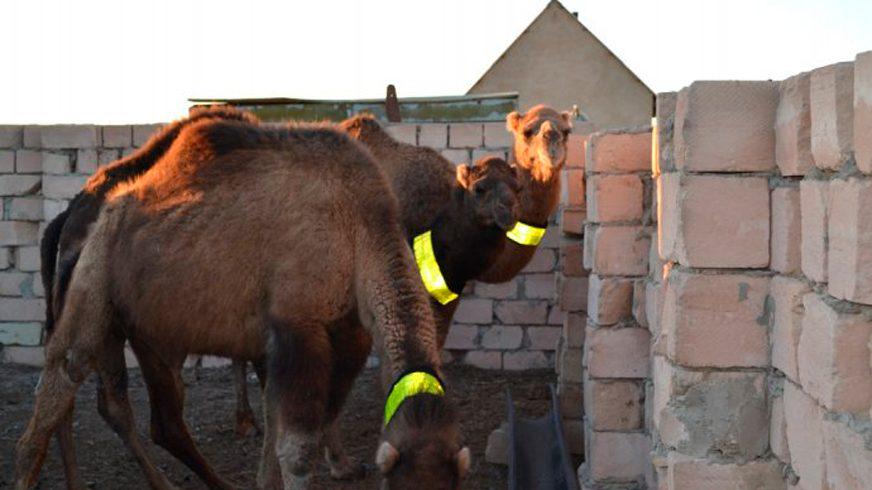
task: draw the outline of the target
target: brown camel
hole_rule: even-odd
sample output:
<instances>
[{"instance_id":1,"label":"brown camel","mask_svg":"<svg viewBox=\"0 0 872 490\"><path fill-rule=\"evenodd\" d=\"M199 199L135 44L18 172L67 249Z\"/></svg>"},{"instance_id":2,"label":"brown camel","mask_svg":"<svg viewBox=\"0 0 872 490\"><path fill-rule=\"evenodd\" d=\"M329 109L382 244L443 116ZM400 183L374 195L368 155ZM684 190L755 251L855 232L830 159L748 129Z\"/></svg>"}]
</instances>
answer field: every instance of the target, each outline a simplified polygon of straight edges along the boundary
<instances>
[{"instance_id":1,"label":"brown camel","mask_svg":"<svg viewBox=\"0 0 872 490\"><path fill-rule=\"evenodd\" d=\"M399 404L394 417L388 418L377 460L391 489L410 476L424 488L456 488L469 465L469 450L459 447L456 418L442 395L435 328L409 252L400 232L395 200L370 155L340 133L325 127L301 126L269 130L238 121L204 121L185 128L165 156L148 173L114 190L87 241L72 276L60 318L46 349L46 364L37 394L34 415L17 448L17 487L28 488L34 483L51 434L70 408L77 387L92 368L101 375L101 413L136 454L153 488L169 488L169 484L148 460L136 435L126 394L123 342L128 337L140 356L147 354L164 363L167 372L190 352L268 361L265 413L276 429L275 440L285 488L304 488L320 441L337 414L375 336L385 352L386 370L401 387L411 374L432 380ZM342 320L355 317L363 329Z\"/></svg>"}]
</instances>

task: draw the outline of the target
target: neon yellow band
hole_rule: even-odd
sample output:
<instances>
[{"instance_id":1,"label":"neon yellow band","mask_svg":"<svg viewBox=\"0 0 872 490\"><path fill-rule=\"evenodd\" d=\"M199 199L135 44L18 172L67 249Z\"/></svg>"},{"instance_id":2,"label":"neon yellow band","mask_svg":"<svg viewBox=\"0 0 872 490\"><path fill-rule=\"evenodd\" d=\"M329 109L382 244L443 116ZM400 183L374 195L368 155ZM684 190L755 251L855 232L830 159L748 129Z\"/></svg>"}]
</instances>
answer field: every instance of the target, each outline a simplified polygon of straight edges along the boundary
<instances>
[{"instance_id":1,"label":"neon yellow band","mask_svg":"<svg viewBox=\"0 0 872 490\"><path fill-rule=\"evenodd\" d=\"M546 228L541 228L528 225L518 221L516 225L505 235L511 240L522 245L536 246L540 243L546 231Z\"/></svg>"},{"instance_id":2,"label":"neon yellow band","mask_svg":"<svg viewBox=\"0 0 872 490\"><path fill-rule=\"evenodd\" d=\"M386 427L404 400L412 396L425 393L440 396L444 396L444 390L439 381L435 376L425 372L416 371L408 374L399 379L392 389L385 404L384 419L384 424Z\"/></svg>"},{"instance_id":3,"label":"neon yellow band","mask_svg":"<svg viewBox=\"0 0 872 490\"><path fill-rule=\"evenodd\" d=\"M417 265L423 282L427 290L440 304L444 305L456 299L459 296L451 290L442 274L435 256L432 244L432 236L430 230L415 237L413 243L413 249Z\"/></svg>"}]
</instances>

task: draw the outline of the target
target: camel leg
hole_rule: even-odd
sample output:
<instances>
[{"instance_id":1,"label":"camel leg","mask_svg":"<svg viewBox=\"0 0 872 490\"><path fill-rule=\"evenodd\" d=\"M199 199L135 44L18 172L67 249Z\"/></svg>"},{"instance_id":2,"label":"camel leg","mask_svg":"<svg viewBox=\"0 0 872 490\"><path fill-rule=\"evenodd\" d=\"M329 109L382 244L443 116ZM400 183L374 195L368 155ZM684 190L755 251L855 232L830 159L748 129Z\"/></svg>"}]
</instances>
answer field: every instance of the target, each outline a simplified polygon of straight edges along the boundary
<instances>
[{"instance_id":1,"label":"camel leg","mask_svg":"<svg viewBox=\"0 0 872 490\"><path fill-rule=\"evenodd\" d=\"M97 368L99 376L98 410L100 414L121 439L132 453L144 473L151 488L156 489L170 489L175 488L153 464L137 432L132 409L128 396L128 380L123 351L124 347L124 339L119 338L112 340L102 356L98 358Z\"/></svg>"},{"instance_id":2,"label":"camel leg","mask_svg":"<svg viewBox=\"0 0 872 490\"><path fill-rule=\"evenodd\" d=\"M81 475L76 459L73 435L73 415L74 411L72 406L63 418L55 433L64 469L66 482L68 490L84 490L87 488Z\"/></svg>"},{"instance_id":3,"label":"camel leg","mask_svg":"<svg viewBox=\"0 0 872 490\"><path fill-rule=\"evenodd\" d=\"M235 432L238 437L246 437L254 434L261 433L261 429L255 417L249 401L247 387L247 361L233 360L233 367L235 379L237 400L236 407L236 425Z\"/></svg>"},{"instance_id":4,"label":"camel leg","mask_svg":"<svg viewBox=\"0 0 872 490\"><path fill-rule=\"evenodd\" d=\"M184 361L183 356L176 364L168 363L145 346L132 342L132 346L136 354L149 394L151 413L151 436L154 442L162 447L192 470L211 489L233 489L232 485L218 475L198 449L191 436L183 416L184 402L184 386L181 375L181 366Z\"/></svg>"}]
</instances>

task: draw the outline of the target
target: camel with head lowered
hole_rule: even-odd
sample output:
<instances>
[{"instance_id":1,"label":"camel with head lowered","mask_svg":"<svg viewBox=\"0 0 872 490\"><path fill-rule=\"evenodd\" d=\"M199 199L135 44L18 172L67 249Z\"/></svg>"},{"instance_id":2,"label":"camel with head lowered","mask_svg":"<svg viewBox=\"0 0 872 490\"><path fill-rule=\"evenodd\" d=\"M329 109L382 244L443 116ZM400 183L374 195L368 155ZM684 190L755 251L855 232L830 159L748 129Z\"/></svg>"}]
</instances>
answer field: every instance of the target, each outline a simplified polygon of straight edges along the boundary
<instances>
[{"instance_id":1,"label":"camel with head lowered","mask_svg":"<svg viewBox=\"0 0 872 490\"><path fill-rule=\"evenodd\" d=\"M385 372L392 376L384 391L402 394L387 421L377 459L390 489L412 477L423 488L456 488L469 466L469 450L460 446L456 417L443 394L435 328L426 297L398 223L397 203L377 166L366 151L334 129L304 125L272 130L239 121L214 120L186 126L162 158L137 180L117 186L109 195L77 261L49 343L33 416L17 447L16 487L29 488L34 484L52 432L70 411L75 393L87 373L96 370L100 379L100 412L136 456L153 488L172 488L148 458L135 431L126 391L123 345L127 338L139 357L163 372L142 371L153 397L159 385L169 389L162 396L180 403L182 388L177 379L164 378L189 352L265 361L267 375L265 412L274 437L280 471L263 474L267 482L279 473L285 488L306 488L314 459L375 339L384 351Z\"/></svg>"}]
</instances>

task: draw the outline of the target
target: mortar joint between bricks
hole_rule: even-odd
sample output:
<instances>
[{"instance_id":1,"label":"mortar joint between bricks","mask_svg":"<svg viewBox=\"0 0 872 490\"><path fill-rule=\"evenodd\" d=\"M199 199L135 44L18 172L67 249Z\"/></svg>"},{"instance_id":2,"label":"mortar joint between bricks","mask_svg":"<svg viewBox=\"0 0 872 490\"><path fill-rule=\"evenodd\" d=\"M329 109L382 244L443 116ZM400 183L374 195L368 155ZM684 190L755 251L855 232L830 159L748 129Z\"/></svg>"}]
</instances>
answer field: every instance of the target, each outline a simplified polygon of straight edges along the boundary
<instances>
[{"instance_id":1,"label":"mortar joint between bricks","mask_svg":"<svg viewBox=\"0 0 872 490\"><path fill-rule=\"evenodd\" d=\"M698 268L681 265L682 264L673 261L671 271L702 275L716 276L721 275L745 275L755 277L772 277L779 275L777 271L773 271L767 268Z\"/></svg>"}]
</instances>

